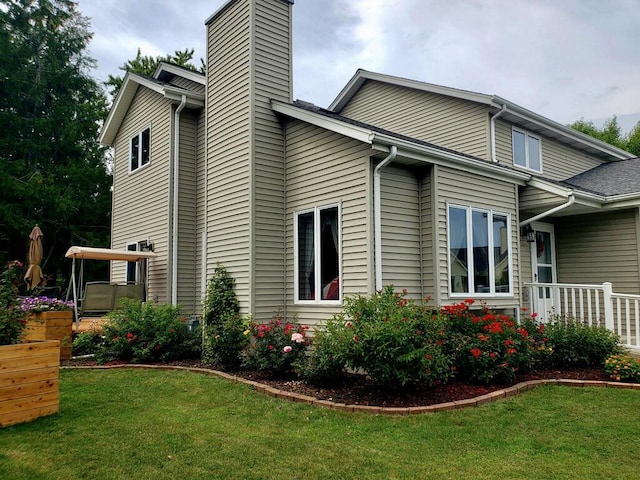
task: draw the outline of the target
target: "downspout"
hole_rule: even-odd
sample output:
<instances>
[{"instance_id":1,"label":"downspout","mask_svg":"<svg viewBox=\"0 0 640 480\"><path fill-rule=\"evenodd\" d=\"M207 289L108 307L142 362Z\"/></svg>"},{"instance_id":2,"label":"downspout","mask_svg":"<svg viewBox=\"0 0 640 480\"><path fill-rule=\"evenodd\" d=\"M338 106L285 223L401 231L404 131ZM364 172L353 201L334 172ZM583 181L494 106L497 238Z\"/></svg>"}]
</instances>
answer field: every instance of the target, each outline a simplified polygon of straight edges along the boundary
<instances>
[{"instance_id":1,"label":"downspout","mask_svg":"<svg viewBox=\"0 0 640 480\"><path fill-rule=\"evenodd\" d=\"M394 160L397 154L397 147L391 145L389 155L378 164L374 170L374 252L375 274L375 291L381 291L383 287L382 282L382 252L381 239L382 235L381 228L381 192L380 179L381 177L380 170Z\"/></svg>"},{"instance_id":2,"label":"downspout","mask_svg":"<svg viewBox=\"0 0 640 480\"><path fill-rule=\"evenodd\" d=\"M496 149L495 120L506 112L506 105L503 104L501 110L491 117L490 122L490 131L491 153L491 160L493 163L497 163L496 153Z\"/></svg>"},{"instance_id":3,"label":"downspout","mask_svg":"<svg viewBox=\"0 0 640 480\"><path fill-rule=\"evenodd\" d=\"M566 203L560 205L552 208L535 216L525 220L519 223L519 227L522 227L558 212L571 206L575 203L575 199L573 191L570 191L568 195L568 199Z\"/></svg>"},{"instance_id":4,"label":"downspout","mask_svg":"<svg viewBox=\"0 0 640 480\"><path fill-rule=\"evenodd\" d=\"M177 290L178 274L177 270L178 262L178 209L179 179L179 144L180 138L179 133L180 125L179 121L181 112L185 107L187 100L186 96L182 95L181 101L174 114L174 146L173 169L173 193L172 226L172 261L171 302L173 306L177 305Z\"/></svg>"}]
</instances>

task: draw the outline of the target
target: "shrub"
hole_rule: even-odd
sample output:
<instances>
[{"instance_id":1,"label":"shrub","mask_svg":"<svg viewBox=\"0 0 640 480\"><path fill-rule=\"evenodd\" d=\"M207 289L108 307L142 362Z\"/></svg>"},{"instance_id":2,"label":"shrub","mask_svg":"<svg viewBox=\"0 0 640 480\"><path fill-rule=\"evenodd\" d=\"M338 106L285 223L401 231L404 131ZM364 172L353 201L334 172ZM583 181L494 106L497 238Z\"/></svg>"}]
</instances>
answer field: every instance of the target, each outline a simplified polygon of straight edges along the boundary
<instances>
[{"instance_id":1,"label":"shrub","mask_svg":"<svg viewBox=\"0 0 640 480\"><path fill-rule=\"evenodd\" d=\"M267 323L251 323L249 329L250 341L245 353L245 366L250 369L275 375L279 375L290 372L305 354L305 350L309 343L306 333L308 327L299 325L296 319L288 322L279 312Z\"/></svg>"},{"instance_id":2,"label":"shrub","mask_svg":"<svg viewBox=\"0 0 640 480\"><path fill-rule=\"evenodd\" d=\"M73 341L72 346L73 355L78 356L95 354L102 348L104 336L95 332L88 331L79 334Z\"/></svg>"},{"instance_id":3,"label":"shrub","mask_svg":"<svg viewBox=\"0 0 640 480\"><path fill-rule=\"evenodd\" d=\"M109 313L109 319L104 325L104 342L96 354L96 360L100 363L116 359L130 361L135 363L159 361L164 362L177 359L198 356L200 340L198 332L189 332L186 323L186 318L181 315L178 308L170 305L158 305L148 302L144 304L130 299L122 299L122 309Z\"/></svg>"},{"instance_id":4,"label":"shrub","mask_svg":"<svg viewBox=\"0 0 640 480\"><path fill-rule=\"evenodd\" d=\"M448 321L448 337L447 350L453 358L457 370L460 376L475 382L487 383L512 381L517 371L530 369L535 363L537 350L546 348L543 343L537 341L537 325L533 319L522 325L517 325L513 317L496 313L485 306L482 310L475 312L470 311L470 306L474 304L474 300L466 300L458 304L443 307L441 311Z\"/></svg>"},{"instance_id":5,"label":"shrub","mask_svg":"<svg viewBox=\"0 0 640 480\"><path fill-rule=\"evenodd\" d=\"M18 290L22 277L23 264L16 260L8 263L4 271L0 277L0 345L14 344L19 342L24 330L26 323L23 312L20 308L20 303L18 300Z\"/></svg>"},{"instance_id":6,"label":"shrub","mask_svg":"<svg viewBox=\"0 0 640 480\"><path fill-rule=\"evenodd\" d=\"M619 354L608 357L605 362L605 371L612 379L617 381L640 382L640 360L629 355L625 354Z\"/></svg>"},{"instance_id":7,"label":"shrub","mask_svg":"<svg viewBox=\"0 0 640 480\"><path fill-rule=\"evenodd\" d=\"M599 367L603 366L606 359L611 355L622 353L622 349L618 335L604 327L590 326L584 323L570 320L566 321L556 319L551 323L544 326L544 333L548 346L552 348L552 352L549 358L549 365L556 368Z\"/></svg>"},{"instance_id":8,"label":"shrub","mask_svg":"<svg viewBox=\"0 0 640 480\"><path fill-rule=\"evenodd\" d=\"M244 333L247 328L247 321L242 319L239 314L239 305L234 290L234 281L223 266L218 264L209 283L204 302L204 329L205 333L203 347L203 360L207 363L228 370L235 370L241 366L241 353L248 339Z\"/></svg>"},{"instance_id":9,"label":"shrub","mask_svg":"<svg viewBox=\"0 0 640 480\"><path fill-rule=\"evenodd\" d=\"M315 384L335 384L343 380L346 372L346 356L352 336L347 329L341 328L342 324L329 319L324 329L317 329L311 341L311 348L308 356L302 359L295 366L299 376Z\"/></svg>"},{"instance_id":10,"label":"shrub","mask_svg":"<svg viewBox=\"0 0 640 480\"><path fill-rule=\"evenodd\" d=\"M441 317L429 307L416 305L412 299L406 297L406 290L403 294L395 293L392 286L387 286L380 292L369 297L355 296L347 298L342 312L334 316L327 324L322 342L320 352L323 357L337 364L342 363L351 370L364 370L376 385L395 388L421 382L431 385L448 380L451 374L450 363L441 346L444 342L444 324Z\"/></svg>"}]
</instances>

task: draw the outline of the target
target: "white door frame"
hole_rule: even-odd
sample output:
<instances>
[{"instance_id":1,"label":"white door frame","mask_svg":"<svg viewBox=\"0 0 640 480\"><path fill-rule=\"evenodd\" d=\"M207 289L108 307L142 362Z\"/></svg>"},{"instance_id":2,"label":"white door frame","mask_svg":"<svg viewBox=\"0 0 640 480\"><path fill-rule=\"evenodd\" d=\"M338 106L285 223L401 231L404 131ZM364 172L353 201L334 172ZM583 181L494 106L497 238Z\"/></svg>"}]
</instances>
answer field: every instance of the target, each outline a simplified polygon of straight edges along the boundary
<instances>
[{"instance_id":1,"label":"white door frame","mask_svg":"<svg viewBox=\"0 0 640 480\"><path fill-rule=\"evenodd\" d=\"M555 228L553 224L538 222L533 222L531 225L536 235L536 240L530 244L531 269L533 283L539 282L538 268L541 267L551 268L551 283L557 283L557 263L555 241ZM540 321L546 322L550 311L553 311L553 307L559 304L558 290L540 289L533 289L535 290L532 294L533 309L538 313L538 317ZM538 264L538 237L537 232L540 232L549 234L549 245L551 257L551 263L547 264Z\"/></svg>"}]
</instances>

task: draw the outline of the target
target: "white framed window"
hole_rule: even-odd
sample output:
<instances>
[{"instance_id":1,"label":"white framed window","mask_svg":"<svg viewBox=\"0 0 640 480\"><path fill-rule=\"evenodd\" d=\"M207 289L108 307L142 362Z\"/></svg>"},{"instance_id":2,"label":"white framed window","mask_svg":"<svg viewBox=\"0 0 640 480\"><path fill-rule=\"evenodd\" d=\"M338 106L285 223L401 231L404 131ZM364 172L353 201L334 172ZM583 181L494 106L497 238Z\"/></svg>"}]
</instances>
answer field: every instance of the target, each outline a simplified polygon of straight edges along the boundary
<instances>
[{"instance_id":1,"label":"white framed window","mask_svg":"<svg viewBox=\"0 0 640 480\"><path fill-rule=\"evenodd\" d=\"M502 296L512 295L512 266L511 252L510 215L489 210L449 204L447 211L449 266L449 288L450 296Z\"/></svg>"},{"instance_id":2,"label":"white framed window","mask_svg":"<svg viewBox=\"0 0 640 480\"><path fill-rule=\"evenodd\" d=\"M150 127L146 127L130 139L130 156L129 154L130 161L129 165L130 173L148 164L150 160Z\"/></svg>"},{"instance_id":3,"label":"white framed window","mask_svg":"<svg viewBox=\"0 0 640 480\"><path fill-rule=\"evenodd\" d=\"M341 217L339 204L333 204L300 211L294 214L294 301L298 303L321 304L340 304L342 299L341 290Z\"/></svg>"},{"instance_id":4,"label":"white framed window","mask_svg":"<svg viewBox=\"0 0 640 480\"><path fill-rule=\"evenodd\" d=\"M538 172L542 172L542 159L541 140L540 138L525 131L514 128L512 130L513 158L513 162L515 166L524 168Z\"/></svg>"}]
</instances>

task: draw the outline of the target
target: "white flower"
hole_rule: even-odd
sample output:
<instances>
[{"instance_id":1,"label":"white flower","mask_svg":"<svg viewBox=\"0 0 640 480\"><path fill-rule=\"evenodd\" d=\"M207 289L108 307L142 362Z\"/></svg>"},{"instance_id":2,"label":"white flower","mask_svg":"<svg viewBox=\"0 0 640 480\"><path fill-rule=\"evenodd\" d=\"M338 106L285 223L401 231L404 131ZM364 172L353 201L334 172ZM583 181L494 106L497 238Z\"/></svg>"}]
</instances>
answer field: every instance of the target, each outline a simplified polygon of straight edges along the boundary
<instances>
[{"instance_id":1,"label":"white flower","mask_svg":"<svg viewBox=\"0 0 640 480\"><path fill-rule=\"evenodd\" d=\"M288 353L292 351L292 347L287 345L287 346L284 347L283 350L284 353Z\"/></svg>"}]
</instances>

